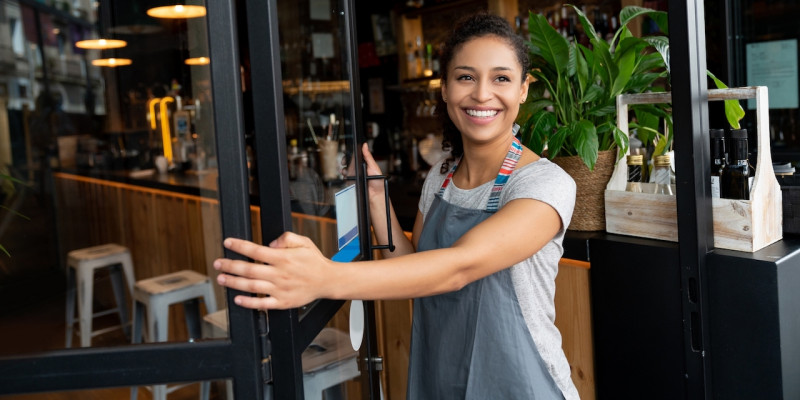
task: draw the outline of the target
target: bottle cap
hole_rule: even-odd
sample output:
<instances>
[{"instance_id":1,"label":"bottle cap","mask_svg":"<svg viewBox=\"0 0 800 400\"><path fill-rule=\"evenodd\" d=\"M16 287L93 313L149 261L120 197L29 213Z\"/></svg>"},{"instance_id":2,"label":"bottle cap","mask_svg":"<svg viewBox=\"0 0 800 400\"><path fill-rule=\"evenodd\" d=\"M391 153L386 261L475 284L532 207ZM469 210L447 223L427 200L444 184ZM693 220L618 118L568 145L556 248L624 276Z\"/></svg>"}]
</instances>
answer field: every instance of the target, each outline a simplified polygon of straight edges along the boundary
<instances>
[{"instance_id":1,"label":"bottle cap","mask_svg":"<svg viewBox=\"0 0 800 400\"><path fill-rule=\"evenodd\" d=\"M656 156L654 160L654 165L658 167L659 166L670 166L670 156L668 155L659 155L661 156Z\"/></svg>"},{"instance_id":2,"label":"bottle cap","mask_svg":"<svg viewBox=\"0 0 800 400\"><path fill-rule=\"evenodd\" d=\"M715 128L716 129L711 129L709 130L709 134L711 138L724 138L724 130Z\"/></svg>"},{"instance_id":3,"label":"bottle cap","mask_svg":"<svg viewBox=\"0 0 800 400\"><path fill-rule=\"evenodd\" d=\"M735 130L731 130L730 135L731 133L731 138L736 139L747 139L748 135L747 134L747 130L745 129L733 129Z\"/></svg>"},{"instance_id":4,"label":"bottle cap","mask_svg":"<svg viewBox=\"0 0 800 400\"><path fill-rule=\"evenodd\" d=\"M630 165L643 165L643 155L628 155L627 158L627 164Z\"/></svg>"}]
</instances>

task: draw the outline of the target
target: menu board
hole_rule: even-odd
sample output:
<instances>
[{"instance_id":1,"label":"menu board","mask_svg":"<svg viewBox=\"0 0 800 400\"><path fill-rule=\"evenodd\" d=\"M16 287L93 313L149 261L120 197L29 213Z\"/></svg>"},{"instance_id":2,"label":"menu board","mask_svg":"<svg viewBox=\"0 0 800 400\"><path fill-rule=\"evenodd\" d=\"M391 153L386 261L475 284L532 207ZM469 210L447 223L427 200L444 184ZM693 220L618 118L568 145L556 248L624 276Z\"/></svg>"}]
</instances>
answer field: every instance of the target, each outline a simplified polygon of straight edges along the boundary
<instances>
[{"instance_id":1,"label":"menu board","mask_svg":"<svg viewBox=\"0 0 800 400\"><path fill-rule=\"evenodd\" d=\"M799 89L798 84L798 46L797 39L752 43L746 45L747 86L768 86L769 109L787 109L798 108ZM748 109L756 109L755 99L749 99L748 104Z\"/></svg>"}]
</instances>

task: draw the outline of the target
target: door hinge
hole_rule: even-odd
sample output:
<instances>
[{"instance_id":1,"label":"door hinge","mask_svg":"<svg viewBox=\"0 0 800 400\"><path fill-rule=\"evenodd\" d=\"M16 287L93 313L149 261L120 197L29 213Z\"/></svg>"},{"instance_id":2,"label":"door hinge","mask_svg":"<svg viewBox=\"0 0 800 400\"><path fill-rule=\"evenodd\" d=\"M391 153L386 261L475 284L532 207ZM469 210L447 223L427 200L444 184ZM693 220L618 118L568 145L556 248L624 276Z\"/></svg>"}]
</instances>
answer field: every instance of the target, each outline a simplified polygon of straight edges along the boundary
<instances>
[{"instance_id":1,"label":"door hinge","mask_svg":"<svg viewBox=\"0 0 800 400\"><path fill-rule=\"evenodd\" d=\"M374 356L376 357L366 358L365 361L366 362L368 367L372 367L375 371L382 371L383 369L383 358L380 356Z\"/></svg>"},{"instance_id":2,"label":"door hinge","mask_svg":"<svg viewBox=\"0 0 800 400\"><path fill-rule=\"evenodd\" d=\"M269 338L269 329L266 312L259 312L258 325L258 333L262 351L261 358L261 371L263 383L267 384L272 382L271 355L271 342Z\"/></svg>"}]
</instances>

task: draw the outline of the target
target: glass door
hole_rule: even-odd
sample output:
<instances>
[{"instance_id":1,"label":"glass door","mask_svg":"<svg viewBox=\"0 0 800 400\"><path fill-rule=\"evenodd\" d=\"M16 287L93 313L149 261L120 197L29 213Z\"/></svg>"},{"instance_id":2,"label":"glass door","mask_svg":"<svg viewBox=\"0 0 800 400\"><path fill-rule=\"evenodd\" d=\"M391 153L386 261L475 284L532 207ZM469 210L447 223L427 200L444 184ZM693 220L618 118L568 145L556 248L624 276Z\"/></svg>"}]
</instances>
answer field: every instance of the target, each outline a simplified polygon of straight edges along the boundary
<instances>
[{"instance_id":1,"label":"glass door","mask_svg":"<svg viewBox=\"0 0 800 400\"><path fill-rule=\"evenodd\" d=\"M252 102L252 130L248 132L250 163L260 201L261 237L266 244L287 230L310 237L325 255L339 261L356 261L370 257L370 241L365 201L366 182L359 149L362 127L353 3L347 0L271 1L246 1L248 56L244 67L245 103ZM302 308L268 313L272 390L276 398L300 398L319 395L318 390L325 389L325 397L351 399L380 397L377 374L381 361L376 352L372 302L319 300Z\"/></svg>"},{"instance_id":2,"label":"glass door","mask_svg":"<svg viewBox=\"0 0 800 400\"><path fill-rule=\"evenodd\" d=\"M235 307L222 316L231 295L216 285L213 260L223 255L222 237L252 238L251 200L246 157L236 3L232 0L178 2L87 0L65 1L0 0L0 271L0 396L18 399L43 398L33 392L54 392L45 398L122 399L160 397L168 391L171 398L223 397L229 390L239 399L263 399L266 350L258 334L262 315ZM230 385L211 385L213 380L224 380Z\"/></svg>"}]
</instances>

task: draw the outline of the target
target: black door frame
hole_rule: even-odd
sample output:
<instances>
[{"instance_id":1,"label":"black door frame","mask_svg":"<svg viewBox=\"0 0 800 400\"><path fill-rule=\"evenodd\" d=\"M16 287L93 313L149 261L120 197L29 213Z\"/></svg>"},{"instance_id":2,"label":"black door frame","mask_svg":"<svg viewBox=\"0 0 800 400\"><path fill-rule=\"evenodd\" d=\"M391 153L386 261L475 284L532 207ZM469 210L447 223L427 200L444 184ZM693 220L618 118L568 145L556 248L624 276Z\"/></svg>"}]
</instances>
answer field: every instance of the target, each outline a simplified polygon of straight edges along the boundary
<instances>
[{"instance_id":1,"label":"black door frame","mask_svg":"<svg viewBox=\"0 0 800 400\"><path fill-rule=\"evenodd\" d=\"M286 136L285 132L282 77L277 9L277 0L245 0L250 61L255 137L255 152L258 156L257 170L261 215L262 237L264 244L292 230ZM271 379L274 399L304 399L302 360L301 354L345 302L340 300L319 300L302 313L297 309L268 311L268 346L270 350ZM339 33L350 79L350 125L343 126L356 143L361 143L362 122L355 18L353 0L343 0L342 13L345 29ZM360 355L359 369L365 373L363 393L365 398L380 399L380 388L376 366L377 345L375 339L374 304L364 301L366 334L363 349ZM359 234L361 239L361 259L371 258L369 221L366 209L366 178L364 168L355 168L358 196ZM358 149L352 149L353 164L362 166L361 155Z\"/></svg>"},{"instance_id":2,"label":"black door frame","mask_svg":"<svg viewBox=\"0 0 800 400\"><path fill-rule=\"evenodd\" d=\"M259 313L232 306L229 313L229 338L225 340L200 341L188 343L159 343L103 348L87 348L58 350L37 354L0 358L0 394L45 392L226 379L233 379L235 397L243 399L263 399L264 381L261 367L265 365L264 344L256 333L261 317ZM215 129L219 163L219 194L223 236L251 239L250 200L248 193L248 173L246 165L238 45L235 0L210 0L206 3L209 38ZM227 290L228 303L233 305L233 297L241 292ZM231 258L242 257L226 250L225 256Z\"/></svg>"}]
</instances>

